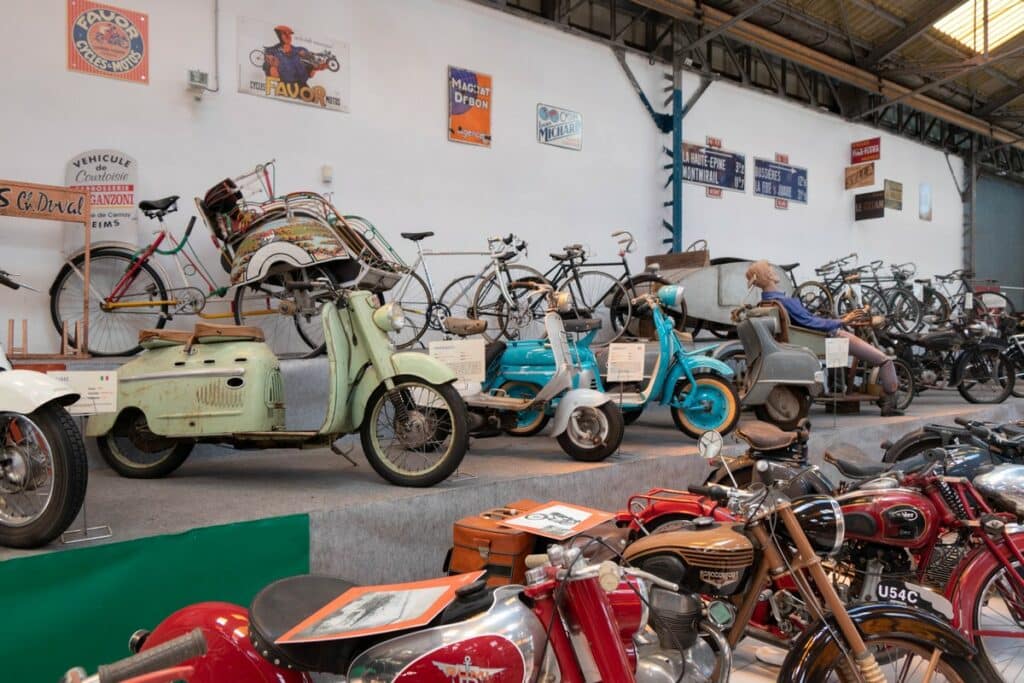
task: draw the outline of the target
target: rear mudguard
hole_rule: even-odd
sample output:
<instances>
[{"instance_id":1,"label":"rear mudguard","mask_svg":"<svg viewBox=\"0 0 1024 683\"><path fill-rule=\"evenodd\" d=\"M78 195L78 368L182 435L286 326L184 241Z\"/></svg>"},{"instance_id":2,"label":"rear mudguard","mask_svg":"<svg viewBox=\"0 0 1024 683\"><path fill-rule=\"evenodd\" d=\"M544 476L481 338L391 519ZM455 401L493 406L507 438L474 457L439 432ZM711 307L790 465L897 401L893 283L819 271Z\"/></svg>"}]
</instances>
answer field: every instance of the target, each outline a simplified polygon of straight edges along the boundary
<instances>
[{"instance_id":1,"label":"rear mudguard","mask_svg":"<svg viewBox=\"0 0 1024 683\"><path fill-rule=\"evenodd\" d=\"M673 363L662 389L661 403L667 405L673 404L677 384L686 377L684 363L689 366L690 372L695 375L702 374L714 374L720 376L729 382L733 382L734 372L727 364L717 359L706 356L693 356L685 353L683 362Z\"/></svg>"},{"instance_id":2,"label":"rear mudguard","mask_svg":"<svg viewBox=\"0 0 1024 683\"><path fill-rule=\"evenodd\" d=\"M79 399L79 394L72 391L63 383L45 374L29 370L5 370L0 375L0 413L7 412L25 414L31 413L43 405L55 401L64 407L70 405Z\"/></svg>"},{"instance_id":3,"label":"rear mudguard","mask_svg":"<svg viewBox=\"0 0 1024 683\"><path fill-rule=\"evenodd\" d=\"M961 632L969 637L975 626L974 606L980 597L984 579L1001 564L1000 560L983 545L975 549L962 560L946 590L946 596L953 605L954 611L954 623ZM1007 539L1002 539L996 544L1001 557L1009 559L1012 563L1014 557L1007 543L1012 543L1019 551L1024 552L1024 527L1013 525L1012 530Z\"/></svg>"},{"instance_id":4,"label":"rear mudguard","mask_svg":"<svg viewBox=\"0 0 1024 683\"><path fill-rule=\"evenodd\" d=\"M847 611L862 636L867 640L891 634L929 649L937 647L948 655L970 659L978 659L976 650L949 625L936 616L926 611L890 603L873 603L850 608ZM778 680L793 683L817 683L827 679L841 653L834 635L840 633L834 617L829 615L826 623L817 621L793 642L779 672ZM978 680L988 683L990 679L979 670Z\"/></svg>"},{"instance_id":5,"label":"rear mudguard","mask_svg":"<svg viewBox=\"0 0 1024 683\"><path fill-rule=\"evenodd\" d=\"M611 399L605 394L589 388L580 388L568 391L559 399L553 420L553 424L550 435L555 436L559 435L565 431L572 413L579 407L596 407L608 403Z\"/></svg>"}]
</instances>

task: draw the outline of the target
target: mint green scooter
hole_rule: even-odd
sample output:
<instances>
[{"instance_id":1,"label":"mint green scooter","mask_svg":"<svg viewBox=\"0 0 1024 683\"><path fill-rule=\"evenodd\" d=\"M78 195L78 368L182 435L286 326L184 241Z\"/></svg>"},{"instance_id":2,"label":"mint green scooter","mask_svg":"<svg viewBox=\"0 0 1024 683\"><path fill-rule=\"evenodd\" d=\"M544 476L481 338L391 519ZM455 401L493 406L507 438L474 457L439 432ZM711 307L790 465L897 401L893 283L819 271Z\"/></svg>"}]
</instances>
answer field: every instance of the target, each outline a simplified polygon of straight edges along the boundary
<instances>
[{"instance_id":1,"label":"mint green scooter","mask_svg":"<svg viewBox=\"0 0 1024 683\"><path fill-rule=\"evenodd\" d=\"M240 449L332 447L341 436L359 431L364 455L377 473L395 485L431 486L449 477L462 461L468 445L467 408L455 388L452 369L425 354L393 351L386 334L403 326L404 314L396 302L379 306L375 295L365 291L338 291L338 303L325 303L321 315L329 363L330 382L325 420L317 431L286 431L285 426L285 401L279 360L265 344L259 328L197 324L194 331L144 330L139 337L145 352L118 370L118 412L90 417L85 435L97 438L100 451L112 468L125 477L152 478L165 476L181 465L197 443L228 444Z\"/></svg>"}]
</instances>

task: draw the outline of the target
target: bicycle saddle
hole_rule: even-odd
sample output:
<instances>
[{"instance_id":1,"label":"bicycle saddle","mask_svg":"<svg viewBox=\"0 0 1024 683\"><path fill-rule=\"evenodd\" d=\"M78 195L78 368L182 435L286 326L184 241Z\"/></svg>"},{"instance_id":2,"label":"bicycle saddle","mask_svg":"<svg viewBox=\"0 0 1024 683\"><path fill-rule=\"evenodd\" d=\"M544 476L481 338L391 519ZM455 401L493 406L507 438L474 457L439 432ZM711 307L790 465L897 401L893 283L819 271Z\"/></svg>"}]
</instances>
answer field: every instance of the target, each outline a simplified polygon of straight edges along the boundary
<instances>
[{"instance_id":1,"label":"bicycle saddle","mask_svg":"<svg viewBox=\"0 0 1024 683\"><path fill-rule=\"evenodd\" d=\"M557 261L561 261L565 260L569 258L568 254L564 252L553 252L548 254L552 259Z\"/></svg>"},{"instance_id":2,"label":"bicycle saddle","mask_svg":"<svg viewBox=\"0 0 1024 683\"><path fill-rule=\"evenodd\" d=\"M780 265L776 266L784 271L789 272L796 268L801 264L798 262L788 264Z\"/></svg>"},{"instance_id":3,"label":"bicycle saddle","mask_svg":"<svg viewBox=\"0 0 1024 683\"><path fill-rule=\"evenodd\" d=\"M416 242L435 235L434 231L426 231L424 232L404 232L400 233L401 237Z\"/></svg>"},{"instance_id":4,"label":"bicycle saddle","mask_svg":"<svg viewBox=\"0 0 1024 683\"><path fill-rule=\"evenodd\" d=\"M144 200L139 203L139 207L148 217L152 217L176 211L176 203L180 196L170 196L155 200Z\"/></svg>"}]
</instances>

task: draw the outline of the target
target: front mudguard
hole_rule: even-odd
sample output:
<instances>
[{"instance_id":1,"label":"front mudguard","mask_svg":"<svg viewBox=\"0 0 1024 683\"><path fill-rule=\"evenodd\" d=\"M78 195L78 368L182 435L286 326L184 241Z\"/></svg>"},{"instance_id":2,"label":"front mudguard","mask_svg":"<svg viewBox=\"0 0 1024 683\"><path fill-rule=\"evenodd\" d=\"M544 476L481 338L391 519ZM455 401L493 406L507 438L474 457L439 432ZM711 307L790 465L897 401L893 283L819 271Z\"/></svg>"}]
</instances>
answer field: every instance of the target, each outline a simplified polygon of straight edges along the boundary
<instances>
[{"instance_id":1,"label":"front mudguard","mask_svg":"<svg viewBox=\"0 0 1024 683\"><path fill-rule=\"evenodd\" d=\"M890 603L874 603L852 607L847 610L857 629L866 640L891 634L929 649L937 647L945 654L970 659L979 659L976 650L948 624L937 616L923 610ZM816 621L793 642L779 673L778 680L793 683L817 683L827 679L837 660L842 656L834 635L841 633L834 617L829 615L826 622ZM978 680L987 682L991 679L979 670Z\"/></svg>"},{"instance_id":2,"label":"front mudguard","mask_svg":"<svg viewBox=\"0 0 1024 683\"><path fill-rule=\"evenodd\" d=\"M72 391L64 384L46 374L29 370L5 370L0 375L0 413L7 412L25 414L31 413L43 405L55 401L63 406L68 406L80 399L78 394Z\"/></svg>"},{"instance_id":3,"label":"front mudguard","mask_svg":"<svg viewBox=\"0 0 1024 683\"><path fill-rule=\"evenodd\" d=\"M564 432L572 414L578 407L596 407L608 403L611 399L605 394L589 388L580 388L568 391L559 399L552 423L551 436L557 436Z\"/></svg>"},{"instance_id":4,"label":"front mudguard","mask_svg":"<svg viewBox=\"0 0 1024 683\"><path fill-rule=\"evenodd\" d=\"M391 361L396 376L414 377L435 385L443 385L456 381L456 375L447 365L426 354L417 352L396 352L391 355ZM370 365L357 385L352 388L350 398L352 423L356 428L362 425L370 397L383 380L375 366Z\"/></svg>"},{"instance_id":5,"label":"front mudguard","mask_svg":"<svg viewBox=\"0 0 1024 683\"><path fill-rule=\"evenodd\" d=\"M734 376L734 372L730 366L720 360L706 356L697 356L685 355L684 361L673 365L664 385L661 402L666 405L671 405L675 399L677 384L686 378L684 363L689 366L690 372L695 375L704 374L717 374L732 383Z\"/></svg>"}]
</instances>

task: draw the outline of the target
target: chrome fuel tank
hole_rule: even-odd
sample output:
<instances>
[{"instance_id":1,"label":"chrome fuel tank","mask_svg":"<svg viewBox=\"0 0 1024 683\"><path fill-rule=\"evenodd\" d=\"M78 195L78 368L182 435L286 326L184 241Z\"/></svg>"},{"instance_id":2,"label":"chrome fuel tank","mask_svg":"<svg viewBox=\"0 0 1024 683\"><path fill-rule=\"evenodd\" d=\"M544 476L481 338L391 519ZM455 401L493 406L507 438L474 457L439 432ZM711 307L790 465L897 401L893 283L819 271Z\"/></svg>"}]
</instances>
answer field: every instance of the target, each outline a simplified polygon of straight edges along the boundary
<instances>
[{"instance_id":1,"label":"chrome fuel tank","mask_svg":"<svg viewBox=\"0 0 1024 683\"><path fill-rule=\"evenodd\" d=\"M1002 511L1011 512L1019 516L1024 516L1024 465L1010 464L1004 464L996 467L986 473L976 477L973 481L974 486L985 496L994 502Z\"/></svg>"}]
</instances>

